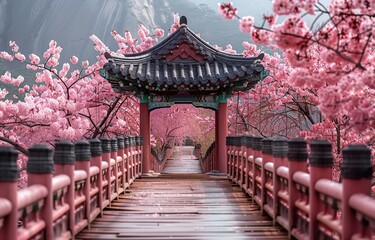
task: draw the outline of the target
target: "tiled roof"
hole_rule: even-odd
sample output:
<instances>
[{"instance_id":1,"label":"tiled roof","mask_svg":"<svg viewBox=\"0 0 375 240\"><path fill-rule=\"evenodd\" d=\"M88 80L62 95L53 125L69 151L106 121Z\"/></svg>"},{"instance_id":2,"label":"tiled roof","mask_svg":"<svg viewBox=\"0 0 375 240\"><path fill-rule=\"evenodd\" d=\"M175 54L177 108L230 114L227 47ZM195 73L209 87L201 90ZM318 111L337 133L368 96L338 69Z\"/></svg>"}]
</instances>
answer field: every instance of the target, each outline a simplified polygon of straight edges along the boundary
<instances>
[{"instance_id":1,"label":"tiled roof","mask_svg":"<svg viewBox=\"0 0 375 240\"><path fill-rule=\"evenodd\" d=\"M143 52L121 56L111 55L107 54L106 56L109 60L101 74L108 79L114 89L120 92L124 91L147 92L170 91L177 91L183 89L187 91L241 91L246 90L252 87L261 79L261 72L265 70L260 61L263 57L263 53L257 57L248 58L241 55L233 55L217 50L204 41L194 33L183 23L179 29L157 45Z\"/></svg>"}]
</instances>

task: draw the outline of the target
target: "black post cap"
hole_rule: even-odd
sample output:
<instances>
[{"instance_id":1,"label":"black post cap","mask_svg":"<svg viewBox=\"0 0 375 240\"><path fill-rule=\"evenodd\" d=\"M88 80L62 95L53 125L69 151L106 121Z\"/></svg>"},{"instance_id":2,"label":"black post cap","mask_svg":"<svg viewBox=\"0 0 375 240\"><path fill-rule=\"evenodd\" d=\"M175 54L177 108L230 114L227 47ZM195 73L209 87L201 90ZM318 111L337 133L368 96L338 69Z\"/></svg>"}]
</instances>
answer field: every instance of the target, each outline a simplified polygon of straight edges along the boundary
<instances>
[{"instance_id":1,"label":"black post cap","mask_svg":"<svg viewBox=\"0 0 375 240\"><path fill-rule=\"evenodd\" d=\"M53 152L53 148L50 146L46 144L35 144L28 149L29 153L29 158L27 164L27 172L30 173L51 173L54 171Z\"/></svg>"},{"instance_id":2,"label":"black post cap","mask_svg":"<svg viewBox=\"0 0 375 240\"><path fill-rule=\"evenodd\" d=\"M90 147L90 143L88 141L82 140L80 140L75 143L75 151L76 161L90 161L91 157Z\"/></svg>"},{"instance_id":3,"label":"black post cap","mask_svg":"<svg viewBox=\"0 0 375 240\"><path fill-rule=\"evenodd\" d=\"M307 161L308 156L307 147L307 143L304 139L300 138L296 138L291 140L290 140L288 144L288 160L291 161Z\"/></svg>"},{"instance_id":4,"label":"black post cap","mask_svg":"<svg viewBox=\"0 0 375 240\"><path fill-rule=\"evenodd\" d=\"M17 182L19 177L17 162L18 157L18 153L13 147L1 146L0 147L0 181L3 182Z\"/></svg>"},{"instance_id":5,"label":"black post cap","mask_svg":"<svg viewBox=\"0 0 375 240\"><path fill-rule=\"evenodd\" d=\"M55 147L54 156L53 156L55 165L56 164L69 165L74 165L75 161L75 151L74 147L75 147L73 143L69 141L60 141L56 143Z\"/></svg>"},{"instance_id":6,"label":"black post cap","mask_svg":"<svg viewBox=\"0 0 375 240\"><path fill-rule=\"evenodd\" d=\"M110 139L106 138L100 138L102 151L104 153L111 152L111 148Z\"/></svg>"},{"instance_id":7,"label":"black post cap","mask_svg":"<svg viewBox=\"0 0 375 240\"><path fill-rule=\"evenodd\" d=\"M124 142L124 138L120 136L118 136L117 139L117 143L118 149L124 149L125 147Z\"/></svg>"},{"instance_id":8,"label":"black post cap","mask_svg":"<svg viewBox=\"0 0 375 240\"><path fill-rule=\"evenodd\" d=\"M117 138L111 138L110 141L110 146L111 150L109 151L113 152L116 152L118 149Z\"/></svg>"},{"instance_id":9,"label":"black post cap","mask_svg":"<svg viewBox=\"0 0 375 240\"><path fill-rule=\"evenodd\" d=\"M140 146L141 145L140 142L141 140L139 136L136 136L135 138L136 146Z\"/></svg>"},{"instance_id":10,"label":"black post cap","mask_svg":"<svg viewBox=\"0 0 375 240\"><path fill-rule=\"evenodd\" d=\"M231 145L231 141L230 143L231 140L231 137L229 136L227 136L226 139L226 145L229 146Z\"/></svg>"},{"instance_id":11,"label":"black post cap","mask_svg":"<svg viewBox=\"0 0 375 240\"><path fill-rule=\"evenodd\" d=\"M134 136L130 136L130 146L135 146L136 142L135 141L135 137Z\"/></svg>"},{"instance_id":12,"label":"black post cap","mask_svg":"<svg viewBox=\"0 0 375 240\"><path fill-rule=\"evenodd\" d=\"M262 149L261 142L263 138L264 137L258 136L253 136L253 149L256 150L260 150Z\"/></svg>"},{"instance_id":13,"label":"black post cap","mask_svg":"<svg viewBox=\"0 0 375 240\"><path fill-rule=\"evenodd\" d=\"M371 178L373 172L371 160L371 151L366 145L360 144L354 144L348 146L342 150L343 158L343 162L341 170L341 174L343 178L348 179L354 179Z\"/></svg>"},{"instance_id":14,"label":"black post cap","mask_svg":"<svg viewBox=\"0 0 375 240\"><path fill-rule=\"evenodd\" d=\"M254 143L253 145L254 140L253 142L253 136L249 135L246 136L247 141L246 146L247 148L251 148L252 150Z\"/></svg>"},{"instance_id":15,"label":"black post cap","mask_svg":"<svg viewBox=\"0 0 375 240\"><path fill-rule=\"evenodd\" d=\"M245 136L240 136L241 146L242 146L246 147L247 141L247 137Z\"/></svg>"},{"instance_id":16,"label":"black post cap","mask_svg":"<svg viewBox=\"0 0 375 240\"><path fill-rule=\"evenodd\" d=\"M276 137L275 139L274 137L272 148L272 156L277 157L287 157L288 153L288 141L286 138L282 137Z\"/></svg>"},{"instance_id":17,"label":"black post cap","mask_svg":"<svg viewBox=\"0 0 375 240\"><path fill-rule=\"evenodd\" d=\"M241 136L235 136L235 146L240 147L241 145Z\"/></svg>"},{"instance_id":18,"label":"black post cap","mask_svg":"<svg viewBox=\"0 0 375 240\"><path fill-rule=\"evenodd\" d=\"M124 144L125 148L129 148L130 144L130 140L129 136L124 136Z\"/></svg>"},{"instance_id":19,"label":"black post cap","mask_svg":"<svg viewBox=\"0 0 375 240\"><path fill-rule=\"evenodd\" d=\"M262 139L261 142L262 152L263 154L272 155L273 138L269 137L268 138Z\"/></svg>"},{"instance_id":20,"label":"black post cap","mask_svg":"<svg viewBox=\"0 0 375 240\"><path fill-rule=\"evenodd\" d=\"M326 140L314 140L310 145L311 153L309 158L309 162L311 166L322 167L332 167L333 163L332 147L331 143Z\"/></svg>"},{"instance_id":21,"label":"black post cap","mask_svg":"<svg viewBox=\"0 0 375 240\"><path fill-rule=\"evenodd\" d=\"M102 154L101 141L98 139L91 139L89 140L90 146L90 151L92 156L94 157L98 156L102 156Z\"/></svg>"}]
</instances>

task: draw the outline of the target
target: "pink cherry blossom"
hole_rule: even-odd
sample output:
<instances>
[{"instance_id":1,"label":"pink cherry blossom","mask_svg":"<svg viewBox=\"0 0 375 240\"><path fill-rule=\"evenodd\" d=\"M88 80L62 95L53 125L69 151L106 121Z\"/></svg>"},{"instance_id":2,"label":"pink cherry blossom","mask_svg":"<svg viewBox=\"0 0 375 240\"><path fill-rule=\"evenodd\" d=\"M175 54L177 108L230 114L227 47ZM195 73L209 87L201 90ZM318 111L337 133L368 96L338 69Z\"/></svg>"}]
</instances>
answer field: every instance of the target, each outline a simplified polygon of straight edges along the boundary
<instances>
[{"instance_id":1,"label":"pink cherry blossom","mask_svg":"<svg viewBox=\"0 0 375 240\"><path fill-rule=\"evenodd\" d=\"M305 48L310 44L310 38L312 34L310 30L307 26L304 20L298 16L294 15L285 19L282 23L278 25L274 25L272 29L274 32L274 37L273 39L280 48L284 50L288 48L294 49L298 49L302 47Z\"/></svg>"},{"instance_id":2,"label":"pink cherry blossom","mask_svg":"<svg viewBox=\"0 0 375 240\"><path fill-rule=\"evenodd\" d=\"M25 61L26 58L25 55L22 54L18 52L16 53L15 54L15 58L20 61L22 62Z\"/></svg>"},{"instance_id":3,"label":"pink cherry blossom","mask_svg":"<svg viewBox=\"0 0 375 240\"><path fill-rule=\"evenodd\" d=\"M9 41L9 45L11 48L13 53L15 53L19 51L19 47L16 43L15 41Z\"/></svg>"},{"instance_id":4,"label":"pink cherry blossom","mask_svg":"<svg viewBox=\"0 0 375 240\"><path fill-rule=\"evenodd\" d=\"M4 99L9 92L5 89L0 89L0 100Z\"/></svg>"},{"instance_id":5,"label":"pink cherry blossom","mask_svg":"<svg viewBox=\"0 0 375 240\"><path fill-rule=\"evenodd\" d=\"M274 12L279 15L284 15L300 13L301 10L299 6L295 0L274 0L273 3L273 12Z\"/></svg>"},{"instance_id":6,"label":"pink cherry blossom","mask_svg":"<svg viewBox=\"0 0 375 240\"><path fill-rule=\"evenodd\" d=\"M49 58L46 64L51 67L56 67L59 63L57 58L53 57Z\"/></svg>"},{"instance_id":7,"label":"pink cherry blossom","mask_svg":"<svg viewBox=\"0 0 375 240\"><path fill-rule=\"evenodd\" d=\"M72 56L70 59L70 62L75 65L76 64L78 63L78 58L76 56Z\"/></svg>"},{"instance_id":8,"label":"pink cherry blossom","mask_svg":"<svg viewBox=\"0 0 375 240\"><path fill-rule=\"evenodd\" d=\"M251 35L252 40L256 43L263 44L270 44L270 43L272 39L273 33L267 30L256 28L252 28Z\"/></svg>"},{"instance_id":9,"label":"pink cherry blossom","mask_svg":"<svg viewBox=\"0 0 375 240\"><path fill-rule=\"evenodd\" d=\"M227 48L223 51L229 54L236 54L237 53L236 50L233 49L231 44L227 44L226 47Z\"/></svg>"},{"instance_id":10,"label":"pink cherry blossom","mask_svg":"<svg viewBox=\"0 0 375 240\"><path fill-rule=\"evenodd\" d=\"M224 18L230 20L234 18L232 17L235 17L237 13L237 8L235 8L234 9L232 1L228 3L218 3L218 8L219 12Z\"/></svg>"},{"instance_id":11,"label":"pink cherry blossom","mask_svg":"<svg viewBox=\"0 0 375 240\"><path fill-rule=\"evenodd\" d=\"M254 22L254 18L252 17L248 16L246 17L242 17L240 20L240 30L243 32L251 32L253 25Z\"/></svg>"},{"instance_id":12,"label":"pink cherry blossom","mask_svg":"<svg viewBox=\"0 0 375 240\"><path fill-rule=\"evenodd\" d=\"M36 65L40 63L40 59L39 56L38 56L34 54L30 54L29 57L29 58L33 64L37 64Z\"/></svg>"},{"instance_id":13,"label":"pink cherry blossom","mask_svg":"<svg viewBox=\"0 0 375 240\"><path fill-rule=\"evenodd\" d=\"M13 56L8 53L8 52L3 51L1 52L0 53L0 58L2 58L8 61L13 61Z\"/></svg>"},{"instance_id":14,"label":"pink cherry blossom","mask_svg":"<svg viewBox=\"0 0 375 240\"><path fill-rule=\"evenodd\" d=\"M263 15L263 19L266 20L269 26L273 26L275 24L277 17L276 15Z\"/></svg>"},{"instance_id":15,"label":"pink cherry blossom","mask_svg":"<svg viewBox=\"0 0 375 240\"><path fill-rule=\"evenodd\" d=\"M164 36L164 31L165 30L161 29L157 28L159 29L155 29L154 33L156 37L160 37L159 38Z\"/></svg>"},{"instance_id":16,"label":"pink cherry blossom","mask_svg":"<svg viewBox=\"0 0 375 240\"><path fill-rule=\"evenodd\" d=\"M83 61L82 62L82 66L83 68L87 68L89 65L89 61L87 60Z\"/></svg>"}]
</instances>

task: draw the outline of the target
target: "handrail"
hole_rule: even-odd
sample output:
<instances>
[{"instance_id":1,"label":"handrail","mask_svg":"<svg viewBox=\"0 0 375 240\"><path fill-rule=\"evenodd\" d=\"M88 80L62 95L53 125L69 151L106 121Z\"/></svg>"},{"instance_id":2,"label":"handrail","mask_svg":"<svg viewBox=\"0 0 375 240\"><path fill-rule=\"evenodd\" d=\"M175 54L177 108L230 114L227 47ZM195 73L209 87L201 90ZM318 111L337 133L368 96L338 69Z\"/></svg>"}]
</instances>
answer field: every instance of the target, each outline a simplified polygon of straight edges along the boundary
<instances>
[{"instance_id":1,"label":"handrail","mask_svg":"<svg viewBox=\"0 0 375 240\"><path fill-rule=\"evenodd\" d=\"M273 219L274 223L278 223L288 231L290 237L298 239L373 239L375 231L375 200L368 195L371 181L371 171L370 150L362 145L350 145L343 150L345 172L342 183L338 183L331 180L332 172L332 157L331 146L327 141L319 140L313 141L310 145L309 172L307 168L308 164L307 143L301 139L294 139L290 141L279 138L272 138L262 139L255 136L229 136L227 140L227 155L228 177L246 191L255 202ZM247 162L237 156L242 156L247 154ZM246 178L244 186L238 178L240 172L240 179ZM360 161L353 156L360 156ZM361 172L367 174L357 174Z\"/></svg>"},{"instance_id":2,"label":"handrail","mask_svg":"<svg viewBox=\"0 0 375 240\"><path fill-rule=\"evenodd\" d=\"M2 148L0 153L5 163L0 165L1 171L11 173L7 178L0 176L0 188L6 187L8 191L0 191L0 239L68 239L73 238L80 231L86 227L90 227L90 223L97 217L102 215L104 207L110 204L110 200L122 193L141 174L142 160L142 146L135 142L133 137L126 137L119 140L115 139L108 139L84 141L79 141L75 144L65 141L58 142L53 155L53 150L49 145L38 144L29 149L30 157L28 164L29 178L29 187L17 191L17 183L18 173L13 168L16 164L18 154L11 148Z\"/></svg>"}]
</instances>

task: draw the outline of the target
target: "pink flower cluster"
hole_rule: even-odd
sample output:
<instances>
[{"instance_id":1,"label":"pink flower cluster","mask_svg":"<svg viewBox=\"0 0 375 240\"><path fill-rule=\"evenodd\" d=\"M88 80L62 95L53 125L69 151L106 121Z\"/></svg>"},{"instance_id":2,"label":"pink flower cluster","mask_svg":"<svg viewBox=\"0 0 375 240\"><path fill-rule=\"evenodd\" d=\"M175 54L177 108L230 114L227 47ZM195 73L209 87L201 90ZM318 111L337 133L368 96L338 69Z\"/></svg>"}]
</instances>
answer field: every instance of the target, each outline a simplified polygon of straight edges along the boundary
<instances>
[{"instance_id":1,"label":"pink flower cluster","mask_svg":"<svg viewBox=\"0 0 375 240\"><path fill-rule=\"evenodd\" d=\"M254 22L254 18L253 17L247 16L248 17L244 17L240 19L240 30L243 32L250 33L253 27Z\"/></svg>"},{"instance_id":2,"label":"pink flower cluster","mask_svg":"<svg viewBox=\"0 0 375 240\"><path fill-rule=\"evenodd\" d=\"M174 19L173 23L169 29L169 34L171 34L177 30L180 26L180 22L179 24L180 18L178 13L174 13L173 18Z\"/></svg>"},{"instance_id":3,"label":"pink flower cluster","mask_svg":"<svg viewBox=\"0 0 375 240\"><path fill-rule=\"evenodd\" d=\"M219 12L224 18L230 20L234 18L232 17L235 17L237 13L237 8L235 8L234 9L232 1L227 3L218 3L218 8Z\"/></svg>"},{"instance_id":4,"label":"pink flower cluster","mask_svg":"<svg viewBox=\"0 0 375 240\"><path fill-rule=\"evenodd\" d=\"M313 36L310 30L307 26L304 20L299 16L294 15L290 16L283 21L283 23L274 26L272 29L274 32L274 36L273 40L280 48L284 50L289 48L292 49L296 49L307 48L311 44L310 39Z\"/></svg>"},{"instance_id":5,"label":"pink flower cluster","mask_svg":"<svg viewBox=\"0 0 375 240\"><path fill-rule=\"evenodd\" d=\"M303 1L295 0L274 0L273 3L273 12L279 15L284 15L295 14L299 13L304 9L307 13L312 14L314 14L314 5L316 4L317 0L307 0Z\"/></svg>"},{"instance_id":6,"label":"pink flower cluster","mask_svg":"<svg viewBox=\"0 0 375 240\"><path fill-rule=\"evenodd\" d=\"M11 73L7 71L2 75L0 77L0 81L6 83L16 86L18 86L24 81L24 77L22 76L21 75L16 78L13 78Z\"/></svg>"}]
</instances>

